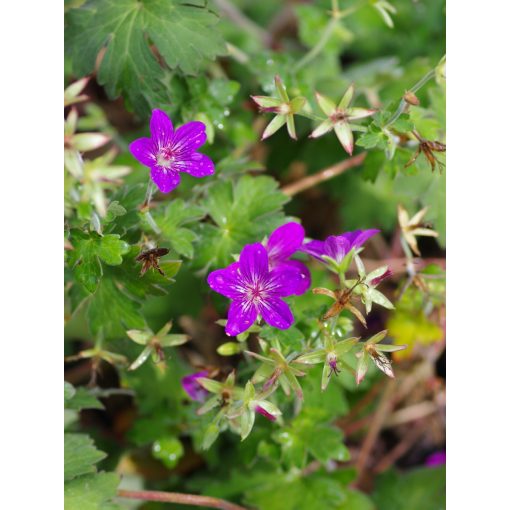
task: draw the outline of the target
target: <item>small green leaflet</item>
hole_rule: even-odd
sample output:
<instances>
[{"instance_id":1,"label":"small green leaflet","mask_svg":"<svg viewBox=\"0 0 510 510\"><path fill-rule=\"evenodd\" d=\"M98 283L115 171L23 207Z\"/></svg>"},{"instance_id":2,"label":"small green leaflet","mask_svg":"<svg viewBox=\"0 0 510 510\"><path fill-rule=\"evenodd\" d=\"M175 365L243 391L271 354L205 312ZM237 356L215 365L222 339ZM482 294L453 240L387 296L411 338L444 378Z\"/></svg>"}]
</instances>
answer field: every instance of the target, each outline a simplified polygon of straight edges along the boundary
<instances>
[{"instance_id":1,"label":"small green leaflet","mask_svg":"<svg viewBox=\"0 0 510 510\"><path fill-rule=\"evenodd\" d=\"M111 234L102 236L95 232L86 233L77 229L72 229L70 235L70 241L74 250L70 250L68 258L69 265L72 269L75 279L90 292L95 292L103 273L101 262L111 265L121 265L123 258L121 257L129 251L129 245L125 241L121 240L119 235Z\"/></svg>"},{"instance_id":2,"label":"small green leaflet","mask_svg":"<svg viewBox=\"0 0 510 510\"><path fill-rule=\"evenodd\" d=\"M69 383L65 382L65 409L79 411L82 409L104 409L103 405L95 396L91 394L89 390L83 387L75 388Z\"/></svg>"},{"instance_id":3,"label":"small green leaflet","mask_svg":"<svg viewBox=\"0 0 510 510\"><path fill-rule=\"evenodd\" d=\"M64 484L64 504L65 510L105 510L108 503L116 494L117 487L120 481L118 476L113 473L100 472L96 474L91 474L79 477Z\"/></svg>"},{"instance_id":4,"label":"small green leaflet","mask_svg":"<svg viewBox=\"0 0 510 510\"><path fill-rule=\"evenodd\" d=\"M64 436L64 477L66 481L71 480L80 475L96 472L95 464L107 456L105 453L98 450L89 436L85 434L65 433Z\"/></svg>"},{"instance_id":5,"label":"small green leaflet","mask_svg":"<svg viewBox=\"0 0 510 510\"><path fill-rule=\"evenodd\" d=\"M225 53L225 46L222 37L214 26L219 20L216 14L207 7L207 1L200 4L175 0L89 0L80 7L69 11L66 16L66 47L72 58L74 73L80 76L90 74L94 69L97 58L102 49L106 48L97 76L99 83L105 87L109 97L113 99L123 94L136 112L144 116L154 107L170 102L163 81L167 77L151 48L152 43L168 67L172 69L179 68L186 74L196 74L207 61Z\"/></svg>"},{"instance_id":6,"label":"small green leaflet","mask_svg":"<svg viewBox=\"0 0 510 510\"><path fill-rule=\"evenodd\" d=\"M173 249L178 253L188 258L192 258L194 253L193 247L193 243L197 238L197 234L187 228L183 228L183 225L198 221L204 216L204 212L200 207L188 204L181 199L175 199L159 214L155 215L154 219L161 230L165 241L168 241Z\"/></svg>"},{"instance_id":7,"label":"small green leaflet","mask_svg":"<svg viewBox=\"0 0 510 510\"><path fill-rule=\"evenodd\" d=\"M174 282L172 278L179 270L181 262L169 260L159 263L166 276L160 275L157 271L149 270L140 278L140 266L136 263L135 258L139 252L138 247L132 247L120 266L105 268L105 273L95 293L91 296L88 311L89 326L93 334L98 334L101 329L105 339L124 337L126 329L144 329L146 325L145 320L141 312L141 300L150 295L163 295L167 292L163 288Z\"/></svg>"}]
</instances>

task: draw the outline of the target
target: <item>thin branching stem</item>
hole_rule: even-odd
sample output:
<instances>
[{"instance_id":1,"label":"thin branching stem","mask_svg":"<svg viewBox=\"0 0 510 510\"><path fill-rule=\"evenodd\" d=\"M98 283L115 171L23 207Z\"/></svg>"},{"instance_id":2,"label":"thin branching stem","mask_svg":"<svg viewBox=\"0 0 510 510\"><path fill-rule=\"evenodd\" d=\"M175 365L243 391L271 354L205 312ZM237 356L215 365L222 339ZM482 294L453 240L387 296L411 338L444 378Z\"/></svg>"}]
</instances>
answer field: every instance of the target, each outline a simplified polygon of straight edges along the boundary
<instances>
[{"instance_id":1,"label":"thin branching stem","mask_svg":"<svg viewBox=\"0 0 510 510\"><path fill-rule=\"evenodd\" d=\"M306 177L298 181L288 185L281 189L283 193L289 196L293 196L341 174L350 168L358 166L362 164L365 158L367 153L363 151L363 153L342 161L315 174Z\"/></svg>"},{"instance_id":2,"label":"thin branching stem","mask_svg":"<svg viewBox=\"0 0 510 510\"><path fill-rule=\"evenodd\" d=\"M144 491L146 490L135 491L119 489L117 493L118 497L132 499L147 501L155 501L165 503L174 503L184 505L203 507L224 510L247 510L246 508L230 502L217 498L213 497L173 492L153 491Z\"/></svg>"},{"instance_id":3,"label":"thin branching stem","mask_svg":"<svg viewBox=\"0 0 510 510\"><path fill-rule=\"evenodd\" d=\"M408 104L405 99L401 99L397 109L385 125L385 128L389 127L392 124L400 117L405 110ZM432 78L435 76L435 69L432 69L415 84L409 91L410 92L415 93Z\"/></svg>"},{"instance_id":4,"label":"thin branching stem","mask_svg":"<svg viewBox=\"0 0 510 510\"><path fill-rule=\"evenodd\" d=\"M329 21L324 30L321 37L314 47L311 48L297 63L294 69L297 72L311 61L321 52L331 36L338 22L338 18L332 17Z\"/></svg>"}]
</instances>

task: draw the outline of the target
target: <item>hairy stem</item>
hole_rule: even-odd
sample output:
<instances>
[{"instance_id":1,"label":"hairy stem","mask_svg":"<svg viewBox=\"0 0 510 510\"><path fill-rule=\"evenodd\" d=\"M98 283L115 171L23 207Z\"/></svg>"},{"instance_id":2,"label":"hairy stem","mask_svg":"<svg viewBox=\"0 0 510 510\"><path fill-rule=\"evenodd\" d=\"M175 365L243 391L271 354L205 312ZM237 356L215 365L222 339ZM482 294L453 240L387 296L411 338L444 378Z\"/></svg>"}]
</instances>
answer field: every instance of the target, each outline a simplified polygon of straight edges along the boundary
<instances>
[{"instance_id":1,"label":"hairy stem","mask_svg":"<svg viewBox=\"0 0 510 510\"><path fill-rule=\"evenodd\" d=\"M321 37L314 47L309 50L297 63L294 68L294 71L298 71L316 57L322 50L329 40L336 26L338 21L337 17L333 16L329 21Z\"/></svg>"},{"instance_id":2,"label":"hairy stem","mask_svg":"<svg viewBox=\"0 0 510 510\"><path fill-rule=\"evenodd\" d=\"M174 503L184 505L194 506L224 510L247 510L246 508L215 497L203 496L173 492L153 491L134 491L119 489L117 493L118 497L132 499L147 501L154 501L166 503Z\"/></svg>"},{"instance_id":3,"label":"hairy stem","mask_svg":"<svg viewBox=\"0 0 510 510\"><path fill-rule=\"evenodd\" d=\"M361 165L365 158L367 153L365 152L345 160L337 164L327 168L315 174L306 177L298 181L288 185L282 188L282 192L288 196L292 196L315 186L318 184L328 180L341 174L348 169Z\"/></svg>"},{"instance_id":4,"label":"hairy stem","mask_svg":"<svg viewBox=\"0 0 510 510\"><path fill-rule=\"evenodd\" d=\"M396 121L405 110L407 106L406 100L402 98L397 109L392 116L388 121L385 126L386 129L388 127ZM435 69L432 69L415 84L409 91L410 92L415 93L433 77L435 76Z\"/></svg>"}]
</instances>

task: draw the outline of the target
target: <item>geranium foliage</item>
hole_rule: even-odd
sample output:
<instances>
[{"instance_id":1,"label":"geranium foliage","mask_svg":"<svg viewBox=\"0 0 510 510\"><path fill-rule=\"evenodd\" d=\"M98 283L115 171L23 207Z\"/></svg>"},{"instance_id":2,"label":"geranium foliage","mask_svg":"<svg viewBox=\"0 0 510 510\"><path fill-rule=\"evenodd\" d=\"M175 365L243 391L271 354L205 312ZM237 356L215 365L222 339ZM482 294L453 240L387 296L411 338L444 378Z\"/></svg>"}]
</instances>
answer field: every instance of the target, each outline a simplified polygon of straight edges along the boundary
<instances>
[{"instance_id":1,"label":"geranium foliage","mask_svg":"<svg viewBox=\"0 0 510 510\"><path fill-rule=\"evenodd\" d=\"M80 0L66 2L66 87L64 93L65 396L64 468L66 508L81 510L132 508L132 499L236 509L287 510L360 510L444 507L444 374L441 369L445 318L445 107L444 2L329 0L310 3L155 0ZM159 508L160 503L142 503L141 508Z\"/></svg>"}]
</instances>

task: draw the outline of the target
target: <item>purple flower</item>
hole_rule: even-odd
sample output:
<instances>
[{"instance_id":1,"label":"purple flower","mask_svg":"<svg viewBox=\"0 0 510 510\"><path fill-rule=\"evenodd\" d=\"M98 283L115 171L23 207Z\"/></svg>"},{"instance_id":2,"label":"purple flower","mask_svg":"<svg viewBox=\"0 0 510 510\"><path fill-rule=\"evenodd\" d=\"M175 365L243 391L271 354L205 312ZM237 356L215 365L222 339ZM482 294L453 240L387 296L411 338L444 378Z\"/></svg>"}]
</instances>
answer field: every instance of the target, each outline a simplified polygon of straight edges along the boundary
<instances>
[{"instance_id":1,"label":"purple flower","mask_svg":"<svg viewBox=\"0 0 510 510\"><path fill-rule=\"evenodd\" d=\"M446 452L444 451L438 451L431 454L427 457L425 461L425 465L428 467L435 467L446 464Z\"/></svg>"},{"instance_id":2,"label":"purple flower","mask_svg":"<svg viewBox=\"0 0 510 510\"><path fill-rule=\"evenodd\" d=\"M185 392L189 395L192 400L203 402L207 396L208 393L206 389L201 386L196 380L203 377L208 377L208 371L202 371L192 374L186 376L181 379L181 384Z\"/></svg>"},{"instance_id":3,"label":"purple flower","mask_svg":"<svg viewBox=\"0 0 510 510\"><path fill-rule=\"evenodd\" d=\"M177 187L180 183L180 172L185 172L197 178L208 176L214 174L214 163L205 155L195 151L206 142L205 124L197 121L187 123L174 131L171 120L163 111L156 109L152 113L150 124L151 137L137 139L130 144L130 150L134 157L144 165L151 169L151 178L163 193L168 193Z\"/></svg>"},{"instance_id":4,"label":"purple flower","mask_svg":"<svg viewBox=\"0 0 510 510\"><path fill-rule=\"evenodd\" d=\"M294 320L292 313L288 305L281 298L294 294L302 285L302 274L294 267L285 265L281 267L270 269L269 264L268 253L262 244L256 243L245 246L241 252L239 262L234 263L226 268L214 271L210 273L207 280L210 288L232 300L228 313L226 328L227 335L235 336L247 330L255 321L259 314L270 325L279 329L286 329L290 327Z\"/></svg>"},{"instance_id":5,"label":"purple flower","mask_svg":"<svg viewBox=\"0 0 510 510\"><path fill-rule=\"evenodd\" d=\"M263 406L258 405L255 407L255 411L266 418L271 421L275 421L276 420L276 416L272 414L262 407Z\"/></svg>"},{"instance_id":6,"label":"purple flower","mask_svg":"<svg viewBox=\"0 0 510 510\"><path fill-rule=\"evenodd\" d=\"M269 237L266 248L268 253L269 263L269 269L275 269L285 267L291 267L297 270L301 275L301 281L294 293L301 296L310 286L311 280L310 273L305 264L299 261L288 260L295 252L299 250L303 242L305 236L305 232L302 226L295 222L289 222L273 231Z\"/></svg>"},{"instance_id":7,"label":"purple flower","mask_svg":"<svg viewBox=\"0 0 510 510\"><path fill-rule=\"evenodd\" d=\"M323 256L326 256L334 260L339 264L350 251L354 249L359 249L368 239L380 231L376 229L369 229L367 230L358 230L351 232L347 232L339 236L329 236L324 242L313 240L304 244L300 250L305 252L323 262L324 262Z\"/></svg>"}]
</instances>

